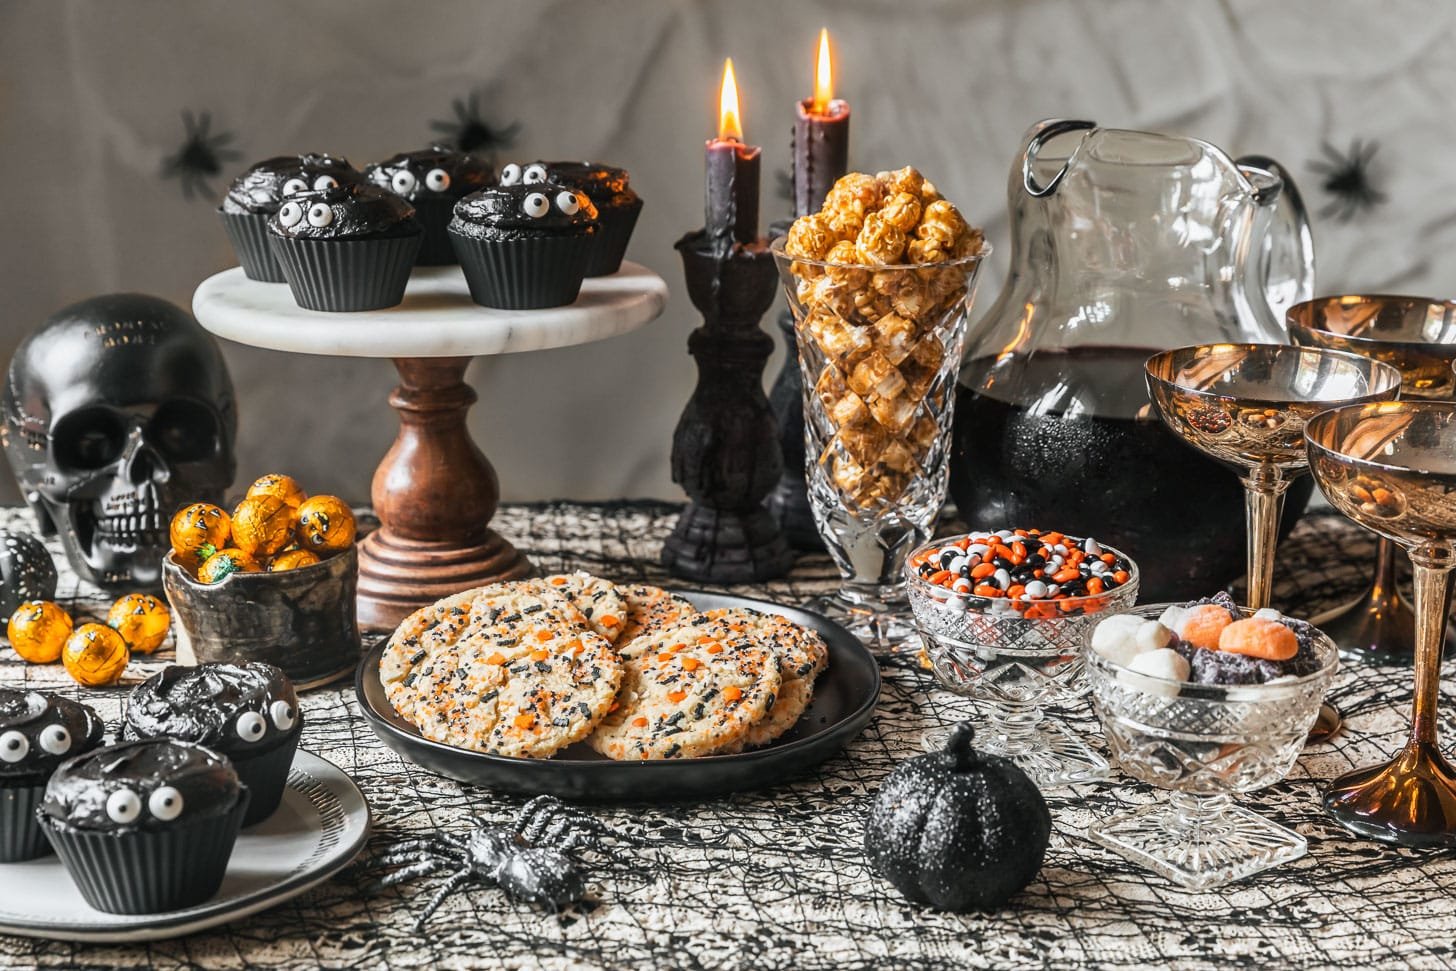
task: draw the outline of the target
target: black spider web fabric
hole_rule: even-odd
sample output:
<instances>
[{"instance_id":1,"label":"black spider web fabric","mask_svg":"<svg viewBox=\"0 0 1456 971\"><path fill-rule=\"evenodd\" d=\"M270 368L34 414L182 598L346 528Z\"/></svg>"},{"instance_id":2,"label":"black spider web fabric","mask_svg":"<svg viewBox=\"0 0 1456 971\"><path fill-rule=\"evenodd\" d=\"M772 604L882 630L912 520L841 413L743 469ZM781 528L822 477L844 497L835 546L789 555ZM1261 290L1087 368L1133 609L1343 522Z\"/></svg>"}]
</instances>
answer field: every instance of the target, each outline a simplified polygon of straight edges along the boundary
<instances>
[{"instance_id":1,"label":"black spider web fabric","mask_svg":"<svg viewBox=\"0 0 1456 971\"><path fill-rule=\"evenodd\" d=\"M0 964L7 967L272 968L610 968L767 969L1102 967L1456 967L1456 855L1398 850L1354 839L1322 815L1318 797L1325 780L1390 755L1403 738L1412 692L1410 669L1347 666L1332 692L1348 723L1334 743L1308 750L1284 782L1244 798L1244 804L1299 831L1310 842L1308 857L1215 892L1184 891L1085 840L1088 822L1162 797L1148 786L1126 780L1047 793L1056 824L1045 866L1032 885L999 914L954 915L924 911L907 903L863 863L860 820L868 798L897 761L921 751L922 736L977 714L975 704L938 689L923 672L891 658L876 718L846 752L798 781L705 803L653 804L588 810L647 846L618 848L612 861L588 854L594 901L552 916L511 902L495 889L474 884L448 900L422 935L412 930L415 917L441 877L375 893L356 869L272 910L210 932L141 946L80 945L0 937ZM358 780L376 817L369 853L428 831L464 831L475 816L505 823L525 801L462 785L401 760L378 742L355 708L351 685L309 692L303 746L335 762ZM669 583L656 558L679 507L657 504L553 504L503 507L495 523L545 571L586 569L612 579ZM1280 551L1275 606L1305 617L1354 595L1372 570L1372 537L1337 516L1308 516ZM114 719L124 690L78 690L56 667L27 667L7 649L0 651L0 683L52 687L83 697ZM828 589L837 579L826 557L804 557L788 580L733 590L791 604ZM109 600L79 585L55 547L64 601L82 614L103 615ZM129 671L131 684L171 658L166 648ZM1067 722L1097 741L1097 723L1085 708ZM23 510L2 510L0 526L32 527ZM1456 738L1450 709L1441 718L1444 738Z\"/></svg>"}]
</instances>

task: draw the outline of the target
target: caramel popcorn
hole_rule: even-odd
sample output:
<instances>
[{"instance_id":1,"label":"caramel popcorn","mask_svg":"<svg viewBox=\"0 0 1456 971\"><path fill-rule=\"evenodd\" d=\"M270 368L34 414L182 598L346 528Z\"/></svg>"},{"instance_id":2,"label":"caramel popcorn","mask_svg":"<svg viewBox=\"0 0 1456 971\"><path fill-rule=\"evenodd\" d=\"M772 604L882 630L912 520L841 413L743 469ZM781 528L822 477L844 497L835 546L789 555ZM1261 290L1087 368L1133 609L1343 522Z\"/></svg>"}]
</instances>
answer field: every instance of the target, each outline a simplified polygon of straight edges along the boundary
<instances>
[{"instance_id":1,"label":"caramel popcorn","mask_svg":"<svg viewBox=\"0 0 1456 971\"><path fill-rule=\"evenodd\" d=\"M979 253L984 239L916 168L908 167L874 174L848 173L827 194L822 211L796 220L784 245L789 256L829 263L825 268L795 262L800 332L820 353L804 356L805 367L819 369L812 388L823 410L813 437L824 442L816 458L850 508L897 502L923 469L941 431L933 412L946 404L947 384L937 380L949 363L944 339L947 322L953 321L966 295L966 267L939 265Z\"/></svg>"}]
</instances>

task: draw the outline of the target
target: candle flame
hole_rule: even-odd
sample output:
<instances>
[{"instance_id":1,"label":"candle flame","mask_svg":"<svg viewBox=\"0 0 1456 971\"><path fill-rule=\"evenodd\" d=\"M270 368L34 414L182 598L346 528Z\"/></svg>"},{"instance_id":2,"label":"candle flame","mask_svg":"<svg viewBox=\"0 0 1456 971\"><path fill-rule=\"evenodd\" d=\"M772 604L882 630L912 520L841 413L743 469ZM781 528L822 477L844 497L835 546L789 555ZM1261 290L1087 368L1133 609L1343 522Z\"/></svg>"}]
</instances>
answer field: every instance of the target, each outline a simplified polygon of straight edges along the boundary
<instances>
[{"instance_id":1,"label":"candle flame","mask_svg":"<svg viewBox=\"0 0 1456 971\"><path fill-rule=\"evenodd\" d=\"M720 110L719 139L742 141L743 131L740 115L739 102L732 60L728 58L725 62L722 84L720 94Z\"/></svg>"},{"instance_id":2,"label":"candle flame","mask_svg":"<svg viewBox=\"0 0 1456 971\"><path fill-rule=\"evenodd\" d=\"M833 83L828 33L826 28L822 28L820 36L812 108L815 113L827 112L833 97Z\"/></svg>"}]
</instances>

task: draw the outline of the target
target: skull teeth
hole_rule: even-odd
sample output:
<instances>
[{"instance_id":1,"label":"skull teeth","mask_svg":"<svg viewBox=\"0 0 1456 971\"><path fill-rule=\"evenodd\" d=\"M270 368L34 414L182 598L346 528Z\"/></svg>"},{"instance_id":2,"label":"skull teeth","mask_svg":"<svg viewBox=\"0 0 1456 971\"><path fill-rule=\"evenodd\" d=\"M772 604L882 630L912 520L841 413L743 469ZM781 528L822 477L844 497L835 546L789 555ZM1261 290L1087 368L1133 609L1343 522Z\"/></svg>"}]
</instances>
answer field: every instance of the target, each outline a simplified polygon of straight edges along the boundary
<instances>
[{"instance_id":1,"label":"skull teeth","mask_svg":"<svg viewBox=\"0 0 1456 971\"><path fill-rule=\"evenodd\" d=\"M111 539L134 540L145 538L149 539L163 531L163 526L160 515L156 513L136 514L98 517L96 524L96 533Z\"/></svg>"}]
</instances>

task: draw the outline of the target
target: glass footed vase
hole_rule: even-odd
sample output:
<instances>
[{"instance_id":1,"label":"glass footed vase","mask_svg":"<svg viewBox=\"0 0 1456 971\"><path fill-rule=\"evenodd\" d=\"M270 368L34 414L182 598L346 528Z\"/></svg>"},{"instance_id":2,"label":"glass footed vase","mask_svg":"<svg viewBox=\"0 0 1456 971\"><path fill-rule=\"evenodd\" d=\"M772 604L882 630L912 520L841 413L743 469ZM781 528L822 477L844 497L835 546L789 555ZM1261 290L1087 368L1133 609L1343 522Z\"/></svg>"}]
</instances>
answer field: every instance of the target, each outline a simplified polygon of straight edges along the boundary
<instances>
[{"instance_id":1,"label":"glass footed vase","mask_svg":"<svg viewBox=\"0 0 1456 971\"><path fill-rule=\"evenodd\" d=\"M1092 840L1191 890L1208 890L1305 855L1307 841L1296 833L1234 803L1234 796L1268 786L1284 778L1298 757L1327 688L1338 667L1338 651L1329 637L1310 627L1319 668L1307 675L1260 684L1229 686L1182 683L1132 672L1091 650L1085 653L1092 700L1114 762L1131 777L1170 792L1170 799L1093 823L1087 832ZM1157 620L1168 604L1140 606L1132 614Z\"/></svg>"},{"instance_id":2,"label":"glass footed vase","mask_svg":"<svg viewBox=\"0 0 1456 971\"><path fill-rule=\"evenodd\" d=\"M892 651L913 638L903 571L909 552L929 537L946 497L954 391L977 274L991 247L983 243L975 254L931 264L877 265L811 260L787 255L783 237L772 244L795 325L804 390L806 480L814 521L841 576L841 589L807 606L841 623L872 648Z\"/></svg>"},{"instance_id":3,"label":"glass footed vase","mask_svg":"<svg viewBox=\"0 0 1456 971\"><path fill-rule=\"evenodd\" d=\"M953 541L954 537L935 541L913 552L906 572L911 605L936 679L947 689L980 703L986 720L977 727L977 746L985 752L1010 759L1042 789L1100 781L1110 776L1110 764L1079 733L1062 725L1057 710L1081 705L1088 690L1083 658L1096 625L1106 616L1131 610L1139 592L1139 568L1119 551L1105 545L1100 548L1129 563L1129 579L1121 585L1102 593L1040 601L989 599L955 591L921 577L914 565L926 551ZM944 749L945 736L933 731L924 739L926 750Z\"/></svg>"}]
</instances>

